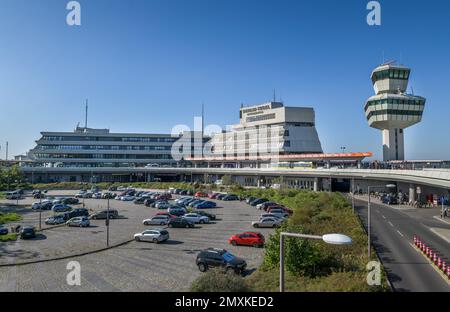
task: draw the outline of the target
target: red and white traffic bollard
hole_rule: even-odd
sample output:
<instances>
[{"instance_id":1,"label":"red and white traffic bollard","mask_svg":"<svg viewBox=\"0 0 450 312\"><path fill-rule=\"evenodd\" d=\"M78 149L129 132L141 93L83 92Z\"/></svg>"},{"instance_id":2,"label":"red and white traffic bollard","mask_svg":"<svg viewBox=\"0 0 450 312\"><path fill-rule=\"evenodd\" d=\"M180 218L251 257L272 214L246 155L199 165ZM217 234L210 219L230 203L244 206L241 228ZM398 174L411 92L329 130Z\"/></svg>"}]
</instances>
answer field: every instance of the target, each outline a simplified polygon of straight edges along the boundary
<instances>
[{"instance_id":1,"label":"red and white traffic bollard","mask_svg":"<svg viewBox=\"0 0 450 312\"><path fill-rule=\"evenodd\" d=\"M443 261L442 266L442 271L445 273L447 269L447 266L445 261Z\"/></svg>"},{"instance_id":2,"label":"red and white traffic bollard","mask_svg":"<svg viewBox=\"0 0 450 312\"><path fill-rule=\"evenodd\" d=\"M441 268L442 266L442 261L441 257L438 257L437 264L438 268Z\"/></svg>"},{"instance_id":3,"label":"red and white traffic bollard","mask_svg":"<svg viewBox=\"0 0 450 312\"><path fill-rule=\"evenodd\" d=\"M418 244L418 240L416 235L413 236L414 243L417 247Z\"/></svg>"},{"instance_id":4,"label":"red and white traffic bollard","mask_svg":"<svg viewBox=\"0 0 450 312\"><path fill-rule=\"evenodd\" d=\"M450 280L450 266L447 266L447 275Z\"/></svg>"},{"instance_id":5,"label":"red and white traffic bollard","mask_svg":"<svg viewBox=\"0 0 450 312\"><path fill-rule=\"evenodd\" d=\"M425 250L425 253L428 257L430 250L431 249L427 246Z\"/></svg>"},{"instance_id":6,"label":"red and white traffic bollard","mask_svg":"<svg viewBox=\"0 0 450 312\"><path fill-rule=\"evenodd\" d=\"M433 254L433 258L432 259L435 264L437 264L438 258L437 252L434 252Z\"/></svg>"}]
</instances>

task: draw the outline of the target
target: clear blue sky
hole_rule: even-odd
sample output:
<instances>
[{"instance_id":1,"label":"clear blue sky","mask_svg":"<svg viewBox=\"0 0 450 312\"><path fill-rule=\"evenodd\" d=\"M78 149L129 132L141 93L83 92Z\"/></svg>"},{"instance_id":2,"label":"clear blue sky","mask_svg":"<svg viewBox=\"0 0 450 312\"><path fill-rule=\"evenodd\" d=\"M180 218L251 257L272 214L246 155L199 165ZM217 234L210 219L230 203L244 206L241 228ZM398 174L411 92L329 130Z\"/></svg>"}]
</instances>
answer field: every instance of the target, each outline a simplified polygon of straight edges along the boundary
<instances>
[{"instance_id":1,"label":"clear blue sky","mask_svg":"<svg viewBox=\"0 0 450 312\"><path fill-rule=\"evenodd\" d=\"M175 124L192 124L193 116L201 113L201 103L205 102L206 124L224 125L237 123L240 103L257 104L271 99L274 87L287 106L311 106L315 108L317 127L325 152L338 152L340 146L346 146L348 151L374 151L376 159L381 157L381 132L368 127L363 110L365 99L373 94L369 73L382 61L383 50L386 59L395 59L412 68L411 84L415 93L427 97L427 102L422 123L406 130L406 157L410 159L450 159L450 109L448 93L450 86L450 3L444 0L426 1L382 0L382 26L370 28L366 22L366 0L263 1L255 0L82 0L82 24L79 28L66 26L66 0L0 0L0 141L3 159L5 140L10 141L10 156L22 153L33 147L40 131L70 131L84 119L83 101L89 97L90 107L89 127L110 127L112 132L146 132L169 133Z\"/></svg>"}]
</instances>

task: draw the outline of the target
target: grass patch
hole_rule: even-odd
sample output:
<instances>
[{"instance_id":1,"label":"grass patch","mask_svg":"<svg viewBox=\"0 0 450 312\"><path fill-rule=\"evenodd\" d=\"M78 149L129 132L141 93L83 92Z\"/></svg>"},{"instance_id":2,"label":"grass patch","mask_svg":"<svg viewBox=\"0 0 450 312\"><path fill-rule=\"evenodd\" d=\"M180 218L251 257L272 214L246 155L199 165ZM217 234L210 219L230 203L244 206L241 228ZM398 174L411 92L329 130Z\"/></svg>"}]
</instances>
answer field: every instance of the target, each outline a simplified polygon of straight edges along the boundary
<instances>
[{"instance_id":1,"label":"grass patch","mask_svg":"<svg viewBox=\"0 0 450 312\"><path fill-rule=\"evenodd\" d=\"M0 224L6 224L4 223L14 222L22 220L22 216L16 213L1 213L0 211Z\"/></svg>"},{"instance_id":2,"label":"grass patch","mask_svg":"<svg viewBox=\"0 0 450 312\"><path fill-rule=\"evenodd\" d=\"M0 235L0 242L14 241L17 240L18 234L16 233L11 233L4 235Z\"/></svg>"}]
</instances>

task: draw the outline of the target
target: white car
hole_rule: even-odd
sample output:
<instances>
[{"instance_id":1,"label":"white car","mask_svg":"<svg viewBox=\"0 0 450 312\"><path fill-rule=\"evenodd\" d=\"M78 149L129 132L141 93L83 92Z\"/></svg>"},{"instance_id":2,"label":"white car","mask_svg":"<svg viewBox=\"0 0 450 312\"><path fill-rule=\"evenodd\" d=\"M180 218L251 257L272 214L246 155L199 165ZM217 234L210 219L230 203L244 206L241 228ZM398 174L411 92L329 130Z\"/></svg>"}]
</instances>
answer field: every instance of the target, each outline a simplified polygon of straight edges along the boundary
<instances>
[{"instance_id":1,"label":"white car","mask_svg":"<svg viewBox=\"0 0 450 312\"><path fill-rule=\"evenodd\" d=\"M145 168L153 168L160 167L160 165L156 163L150 163L146 165Z\"/></svg>"},{"instance_id":2,"label":"white car","mask_svg":"<svg viewBox=\"0 0 450 312\"><path fill-rule=\"evenodd\" d=\"M132 201L136 198L134 196L128 195L124 195L126 196L121 196L120 199L122 201Z\"/></svg>"},{"instance_id":3,"label":"white car","mask_svg":"<svg viewBox=\"0 0 450 312\"><path fill-rule=\"evenodd\" d=\"M101 199L102 197L102 193L100 192L96 192L98 193L94 193L92 196L93 199Z\"/></svg>"},{"instance_id":4,"label":"white car","mask_svg":"<svg viewBox=\"0 0 450 312\"><path fill-rule=\"evenodd\" d=\"M189 213L182 216L183 218L188 220L194 223L198 223L202 224L205 223L209 223L210 220L209 219L207 216L203 216L195 213Z\"/></svg>"},{"instance_id":5,"label":"white car","mask_svg":"<svg viewBox=\"0 0 450 312\"><path fill-rule=\"evenodd\" d=\"M170 219L170 217L166 215L157 215L149 219L144 219L143 222L144 225L167 225Z\"/></svg>"},{"instance_id":6,"label":"white car","mask_svg":"<svg viewBox=\"0 0 450 312\"><path fill-rule=\"evenodd\" d=\"M252 226L256 228L268 227L272 228L273 227L277 227L281 226L282 221L280 219L273 217L264 217L266 218L262 218L260 221L256 221L252 222Z\"/></svg>"},{"instance_id":7,"label":"white car","mask_svg":"<svg viewBox=\"0 0 450 312\"><path fill-rule=\"evenodd\" d=\"M31 208L34 210L39 210L41 206L42 205L38 202L34 202L36 203L33 203Z\"/></svg>"},{"instance_id":8,"label":"white car","mask_svg":"<svg viewBox=\"0 0 450 312\"><path fill-rule=\"evenodd\" d=\"M165 241L169 239L169 233L167 230L159 229L153 229L151 230L146 230L141 233L138 233L134 235L134 239L137 241L150 241L155 243L159 243Z\"/></svg>"},{"instance_id":9,"label":"white car","mask_svg":"<svg viewBox=\"0 0 450 312\"><path fill-rule=\"evenodd\" d=\"M281 220L282 222L285 218L285 217L278 215L280 214L268 213L264 213L260 215L260 220L267 217L273 217Z\"/></svg>"},{"instance_id":10,"label":"white car","mask_svg":"<svg viewBox=\"0 0 450 312\"><path fill-rule=\"evenodd\" d=\"M269 213L280 217L281 218L288 218L289 216L289 214L282 209L276 208L272 208L274 209L271 209Z\"/></svg>"}]
</instances>

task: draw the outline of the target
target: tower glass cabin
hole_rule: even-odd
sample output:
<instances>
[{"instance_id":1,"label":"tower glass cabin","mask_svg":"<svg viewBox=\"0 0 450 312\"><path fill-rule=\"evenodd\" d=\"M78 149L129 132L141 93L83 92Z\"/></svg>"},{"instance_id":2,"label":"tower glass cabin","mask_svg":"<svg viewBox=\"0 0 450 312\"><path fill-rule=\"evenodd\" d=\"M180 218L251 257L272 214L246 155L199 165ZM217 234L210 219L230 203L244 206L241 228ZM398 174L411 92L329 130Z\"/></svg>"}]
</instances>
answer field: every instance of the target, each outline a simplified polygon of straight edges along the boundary
<instances>
[{"instance_id":1,"label":"tower glass cabin","mask_svg":"<svg viewBox=\"0 0 450 312\"><path fill-rule=\"evenodd\" d=\"M372 96L366 101L364 109L370 127L378 129L382 131L383 150L383 161L400 160L405 160L404 149L404 129L413 125L421 121L426 99L422 97L409 94L406 93L409 78L411 70L409 68L391 63L387 63L379 66L372 72L371 78L376 95Z\"/></svg>"}]
</instances>

